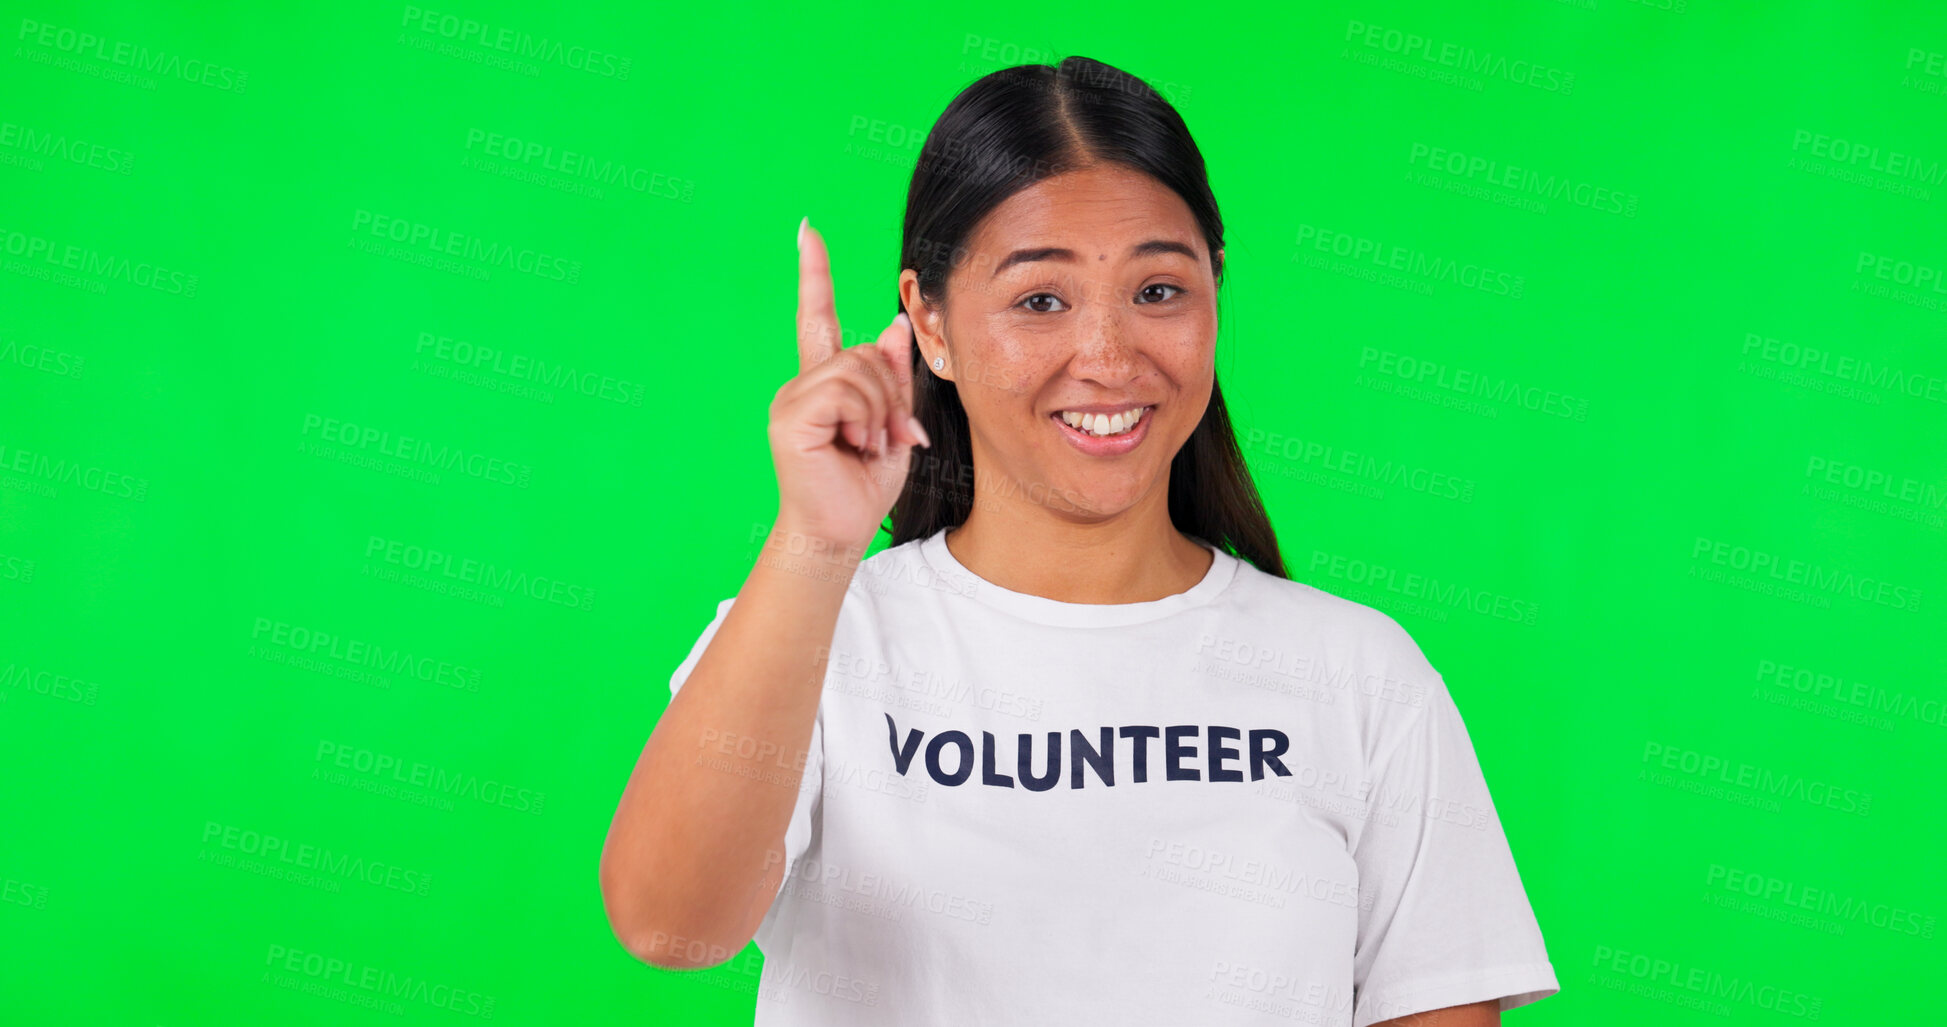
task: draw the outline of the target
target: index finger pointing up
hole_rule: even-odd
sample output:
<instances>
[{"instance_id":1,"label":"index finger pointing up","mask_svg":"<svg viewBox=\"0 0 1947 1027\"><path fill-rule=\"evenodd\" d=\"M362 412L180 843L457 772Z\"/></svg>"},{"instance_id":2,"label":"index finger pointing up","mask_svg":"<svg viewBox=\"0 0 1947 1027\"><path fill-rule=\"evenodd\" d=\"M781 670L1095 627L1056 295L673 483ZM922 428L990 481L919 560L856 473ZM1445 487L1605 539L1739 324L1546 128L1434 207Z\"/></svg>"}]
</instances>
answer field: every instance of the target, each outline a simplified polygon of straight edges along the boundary
<instances>
[{"instance_id":1,"label":"index finger pointing up","mask_svg":"<svg viewBox=\"0 0 1947 1027\"><path fill-rule=\"evenodd\" d=\"M809 225L807 216L801 223L799 230L799 277L797 323L797 342L801 372L817 365L837 354L842 346L835 310L833 285L830 274L828 254L820 233Z\"/></svg>"},{"instance_id":2,"label":"index finger pointing up","mask_svg":"<svg viewBox=\"0 0 1947 1027\"><path fill-rule=\"evenodd\" d=\"M901 411L909 414L913 412L913 378L911 366L911 351L916 344L909 316L903 310L896 316L895 333L887 348L887 360L891 370L897 398Z\"/></svg>"}]
</instances>

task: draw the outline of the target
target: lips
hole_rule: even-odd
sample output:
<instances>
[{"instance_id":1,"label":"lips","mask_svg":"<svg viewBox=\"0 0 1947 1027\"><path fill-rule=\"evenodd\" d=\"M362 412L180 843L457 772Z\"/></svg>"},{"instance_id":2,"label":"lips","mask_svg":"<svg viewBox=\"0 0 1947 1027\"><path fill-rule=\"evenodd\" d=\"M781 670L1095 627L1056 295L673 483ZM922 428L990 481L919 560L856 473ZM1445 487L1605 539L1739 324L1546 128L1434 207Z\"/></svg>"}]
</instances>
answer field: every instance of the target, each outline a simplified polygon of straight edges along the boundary
<instances>
[{"instance_id":1,"label":"lips","mask_svg":"<svg viewBox=\"0 0 1947 1027\"><path fill-rule=\"evenodd\" d=\"M1101 457L1111 457L1130 452L1139 446L1147 436L1155 412L1151 407L1136 422L1134 426L1118 434L1105 436L1096 436L1074 427L1062 420L1060 412L1050 413L1048 420L1067 442L1077 450L1087 455Z\"/></svg>"},{"instance_id":2,"label":"lips","mask_svg":"<svg viewBox=\"0 0 1947 1027\"><path fill-rule=\"evenodd\" d=\"M1086 434L1101 436L1119 434L1134 426L1154 408L1148 405L1141 405L1112 410L1093 408L1080 410L1068 409L1056 411L1055 416L1064 423Z\"/></svg>"}]
</instances>

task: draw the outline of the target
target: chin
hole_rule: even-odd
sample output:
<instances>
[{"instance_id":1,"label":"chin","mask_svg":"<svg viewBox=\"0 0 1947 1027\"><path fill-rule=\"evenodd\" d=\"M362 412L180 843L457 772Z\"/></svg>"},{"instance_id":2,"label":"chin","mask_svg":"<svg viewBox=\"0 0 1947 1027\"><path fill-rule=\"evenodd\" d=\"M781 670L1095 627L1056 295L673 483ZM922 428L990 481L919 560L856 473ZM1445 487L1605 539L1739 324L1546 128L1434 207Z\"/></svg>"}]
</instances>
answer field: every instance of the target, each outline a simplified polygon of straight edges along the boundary
<instances>
[{"instance_id":1,"label":"chin","mask_svg":"<svg viewBox=\"0 0 1947 1027\"><path fill-rule=\"evenodd\" d=\"M1061 486L1054 496L1050 497L1050 504L1060 504L1055 508L1065 510L1072 507L1074 512L1096 518L1106 518L1120 514L1137 505L1152 487L1151 480L1146 477L1140 480L1125 480L1113 482L1092 481L1077 481Z\"/></svg>"}]
</instances>

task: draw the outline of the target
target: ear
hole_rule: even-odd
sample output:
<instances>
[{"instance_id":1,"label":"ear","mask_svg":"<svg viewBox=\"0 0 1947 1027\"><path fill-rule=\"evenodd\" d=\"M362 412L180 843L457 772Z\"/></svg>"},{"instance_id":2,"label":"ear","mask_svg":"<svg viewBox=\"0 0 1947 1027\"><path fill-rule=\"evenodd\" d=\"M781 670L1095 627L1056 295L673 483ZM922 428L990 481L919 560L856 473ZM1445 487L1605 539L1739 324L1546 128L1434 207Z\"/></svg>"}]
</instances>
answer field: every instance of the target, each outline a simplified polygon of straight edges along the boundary
<instances>
[{"instance_id":1,"label":"ear","mask_svg":"<svg viewBox=\"0 0 1947 1027\"><path fill-rule=\"evenodd\" d=\"M900 299L913 326L914 342L923 362L930 368L935 358L947 357L947 366L939 371L931 372L942 378L952 380L952 361L945 342L943 332L944 312L927 304L921 297L916 270L910 268L902 270L899 282Z\"/></svg>"}]
</instances>

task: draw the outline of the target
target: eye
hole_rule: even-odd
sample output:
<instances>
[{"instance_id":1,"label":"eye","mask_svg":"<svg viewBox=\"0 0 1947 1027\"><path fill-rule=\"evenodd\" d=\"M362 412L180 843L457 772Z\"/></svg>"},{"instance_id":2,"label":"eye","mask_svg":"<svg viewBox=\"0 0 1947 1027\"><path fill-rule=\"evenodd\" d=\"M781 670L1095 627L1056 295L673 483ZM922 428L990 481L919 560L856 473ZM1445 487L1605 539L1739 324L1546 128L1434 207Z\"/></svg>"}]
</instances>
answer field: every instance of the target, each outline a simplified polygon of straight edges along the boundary
<instances>
[{"instance_id":1,"label":"eye","mask_svg":"<svg viewBox=\"0 0 1947 1027\"><path fill-rule=\"evenodd\" d=\"M1049 293L1036 293L1021 302L1025 305L1029 305L1030 309L1039 313L1048 313L1057 311L1032 305L1043 299L1059 304L1063 301Z\"/></svg>"},{"instance_id":2,"label":"eye","mask_svg":"<svg viewBox=\"0 0 1947 1027\"><path fill-rule=\"evenodd\" d=\"M1173 298L1184 291L1181 287L1163 283L1154 283L1144 287L1139 294L1147 293L1151 290L1163 289L1172 290L1172 294L1153 301L1151 302L1163 302Z\"/></svg>"}]
</instances>

